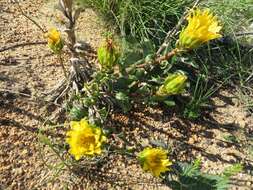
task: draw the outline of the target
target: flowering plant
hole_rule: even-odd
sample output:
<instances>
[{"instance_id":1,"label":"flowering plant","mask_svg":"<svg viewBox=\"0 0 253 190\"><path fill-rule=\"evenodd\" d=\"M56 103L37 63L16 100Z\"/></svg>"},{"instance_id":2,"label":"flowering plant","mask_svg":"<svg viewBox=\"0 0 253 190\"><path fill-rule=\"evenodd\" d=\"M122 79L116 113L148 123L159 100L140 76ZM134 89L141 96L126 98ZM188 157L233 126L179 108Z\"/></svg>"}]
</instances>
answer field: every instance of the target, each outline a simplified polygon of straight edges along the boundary
<instances>
[{"instance_id":1,"label":"flowering plant","mask_svg":"<svg viewBox=\"0 0 253 190\"><path fill-rule=\"evenodd\" d=\"M187 18L188 24L185 28L181 31L177 46L178 46L178 48L183 50L194 49L207 42L214 39L222 37L223 36L219 33L222 28L219 24L217 17L212 14L209 9L202 10L198 9L191 11Z\"/></svg>"},{"instance_id":2,"label":"flowering plant","mask_svg":"<svg viewBox=\"0 0 253 190\"><path fill-rule=\"evenodd\" d=\"M50 29L46 35L48 41L48 45L51 50L55 53L58 54L62 49L64 45L63 40L62 40L60 32L55 28L51 28L53 29Z\"/></svg>"},{"instance_id":3,"label":"flowering plant","mask_svg":"<svg viewBox=\"0 0 253 190\"><path fill-rule=\"evenodd\" d=\"M167 151L161 148L146 148L141 152L139 153L138 158L144 171L150 171L154 176L159 177L161 173L163 173L170 170L168 167L172 165L172 161L171 163L167 158Z\"/></svg>"},{"instance_id":4,"label":"flowering plant","mask_svg":"<svg viewBox=\"0 0 253 190\"><path fill-rule=\"evenodd\" d=\"M83 156L93 156L96 154L101 154L102 150L102 144L106 141L106 137L103 134L103 132L101 128L97 127L94 125L89 124L87 120L83 119L80 122L74 121L70 122L71 130L67 132L67 137L66 141L70 146L69 153L73 155L74 156L76 160L78 160Z\"/></svg>"}]
</instances>

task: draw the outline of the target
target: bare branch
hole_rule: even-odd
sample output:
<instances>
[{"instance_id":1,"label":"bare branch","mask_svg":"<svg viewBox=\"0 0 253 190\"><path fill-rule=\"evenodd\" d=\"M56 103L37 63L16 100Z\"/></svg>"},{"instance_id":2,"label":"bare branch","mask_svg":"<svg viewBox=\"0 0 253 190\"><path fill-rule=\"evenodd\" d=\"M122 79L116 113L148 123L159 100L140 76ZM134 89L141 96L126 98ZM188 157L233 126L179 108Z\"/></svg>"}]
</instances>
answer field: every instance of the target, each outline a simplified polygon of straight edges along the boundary
<instances>
[{"instance_id":1,"label":"bare branch","mask_svg":"<svg viewBox=\"0 0 253 190\"><path fill-rule=\"evenodd\" d=\"M0 89L0 92L5 93L13 94L19 96L21 96L28 99L28 100L36 103L40 103L39 104L43 102L44 103L52 103L56 106L60 107L60 105L56 103L49 101L46 100L41 97L36 97L32 95L20 92L15 90L10 89L6 89L2 88L4 89Z\"/></svg>"},{"instance_id":2,"label":"bare branch","mask_svg":"<svg viewBox=\"0 0 253 190\"><path fill-rule=\"evenodd\" d=\"M33 19L28 16L22 9L19 3L17 3L19 9L23 16L25 17L38 27L43 33L46 33L46 31Z\"/></svg>"},{"instance_id":3,"label":"bare branch","mask_svg":"<svg viewBox=\"0 0 253 190\"><path fill-rule=\"evenodd\" d=\"M20 47L28 46L33 45L43 45L48 43L44 41L40 41L42 42L26 42L12 45L5 47L0 48L0 52L3 52L8 50L13 49Z\"/></svg>"},{"instance_id":4,"label":"bare branch","mask_svg":"<svg viewBox=\"0 0 253 190\"><path fill-rule=\"evenodd\" d=\"M7 89L0 89L0 92L7 92L12 94L16 94L20 96L24 96L30 98L31 98L33 97L29 94L24 93L13 90Z\"/></svg>"},{"instance_id":5,"label":"bare branch","mask_svg":"<svg viewBox=\"0 0 253 190\"><path fill-rule=\"evenodd\" d=\"M233 34L238 37L240 36L244 36L253 35L253 32L241 32L243 33L239 33Z\"/></svg>"}]
</instances>

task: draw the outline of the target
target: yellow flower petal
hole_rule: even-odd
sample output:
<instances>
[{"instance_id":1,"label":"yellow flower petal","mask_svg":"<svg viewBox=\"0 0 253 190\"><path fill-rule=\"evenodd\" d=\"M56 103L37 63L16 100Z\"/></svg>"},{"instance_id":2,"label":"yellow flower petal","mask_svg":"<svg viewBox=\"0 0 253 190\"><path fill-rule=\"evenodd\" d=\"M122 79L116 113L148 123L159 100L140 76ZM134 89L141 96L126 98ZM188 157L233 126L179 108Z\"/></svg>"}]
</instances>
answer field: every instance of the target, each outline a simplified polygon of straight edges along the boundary
<instances>
[{"instance_id":1,"label":"yellow flower petal","mask_svg":"<svg viewBox=\"0 0 253 190\"><path fill-rule=\"evenodd\" d=\"M66 137L66 142L68 143L70 147L69 152L71 154L75 157L76 160L79 160L82 156L89 155L87 156L92 156L96 154L101 154L102 150L101 149L102 145L106 138L103 134L102 129L95 126L89 124L87 120L83 119L79 122L74 121L70 122L71 128L71 130L66 133L67 139Z\"/></svg>"},{"instance_id":2,"label":"yellow flower petal","mask_svg":"<svg viewBox=\"0 0 253 190\"><path fill-rule=\"evenodd\" d=\"M157 177L159 177L161 173L163 173L169 170L168 165L169 167L172 163L167 159L167 151L160 148L145 148L139 155L138 157L141 163L143 170L151 172L151 174Z\"/></svg>"},{"instance_id":3,"label":"yellow flower petal","mask_svg":"<svg viewBox=\"0 0 253 190\"><path fill-rule=\"evenodd\" d=\"M192 49L196 48L202 44L214 39L219 38L223 35L219 33L222 28L219 24L217 17L212 14L209 9L202 10L198 9L196 10L191 12L187 18L188 24L188 26L181 31L178 43L177 45L179 49L184 49L182 50L188 49Z\"/></svg>"},{"instance_id":4,"label":"yellow flower petal","mask_svg":"<svg viewBox=\"0 0 253 190\"><path fill-rule=\"evenodd\" d=\"M71 121L70 124L71 128L74 129L80 125L79 122L75 121Z\"/></svg>"},{"instance_id":5,"label":"yellow flower petal","mask_svg":"<svg viewBox=\"0 0 253 190\"><path fill-rule=\"evenodd\" d=\"M54 28L53 28L49 30L47 34L48 40L50 40L50 42L56 44L58 41L59 43L60 37L60 32L58 32L58 30Z\"/></svg>"},{"instance_id":6,"label":"yellow flower petal","mask_svg":"<svg viewBox=\"0 0 253 190\"><path fill-rule=\"evenodd\" d=\"M62 50L63 46L63 40L62 40L60 32L57 29L53 28L51 29L47 32L45 36L47 37L48 45L53 52L58 53Z\"/></svg>"}]
</instances>

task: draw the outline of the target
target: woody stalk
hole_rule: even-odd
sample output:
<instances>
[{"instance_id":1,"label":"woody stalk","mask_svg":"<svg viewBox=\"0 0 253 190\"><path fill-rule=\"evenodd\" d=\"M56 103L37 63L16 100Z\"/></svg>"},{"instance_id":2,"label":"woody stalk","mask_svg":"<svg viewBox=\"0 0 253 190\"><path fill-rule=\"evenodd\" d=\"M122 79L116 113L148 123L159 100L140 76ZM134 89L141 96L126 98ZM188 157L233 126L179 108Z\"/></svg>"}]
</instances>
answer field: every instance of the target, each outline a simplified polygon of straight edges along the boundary
<instances>
[{"instance_id":1,"label":"woody stalk","mask_svg":"<svg viewBox=\"0 0 253 190\"><path fill-rule=\"evenodd\" d=\"M83 44L79 42L77 42L75 31L75 27L76 23L82 9L78 9L74 10L73 5L73 0L59 0L59 4L58 8L67 19L67 22L65 26L64 32L66 32L67 36L67 42L65 42L65 44L68 48L71 53L70 64L71 66L68 74L67 75L67 79L63 79L54 89L49 92L51 102L52 101L56 101L63 96L68 92L70 86L72 85L72 87L77 93L81 87L80 84L88 80L87 67L89 67L88 62L87 60L80 56L80 52L83 52Z\"/></svg>"}]
</instances>

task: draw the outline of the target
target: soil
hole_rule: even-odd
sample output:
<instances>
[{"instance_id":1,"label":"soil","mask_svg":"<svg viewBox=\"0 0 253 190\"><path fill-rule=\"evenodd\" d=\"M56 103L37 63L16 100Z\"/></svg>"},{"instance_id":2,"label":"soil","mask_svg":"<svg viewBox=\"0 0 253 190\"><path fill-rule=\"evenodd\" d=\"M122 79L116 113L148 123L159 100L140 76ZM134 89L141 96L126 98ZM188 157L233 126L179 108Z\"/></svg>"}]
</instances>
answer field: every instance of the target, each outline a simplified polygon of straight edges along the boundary
<instances>
[{"instance_id":1,"label":"soil","mask_svg":"<svg viewBox=\"0 0 253 190\"><path fill-rule=\"evenodd\" d=\"M98 170L83 168L83 175L79 176L68 170L57 173L57 168L61 167L59 158L49 148L38 141L40 130L53 126L46 124L51 113L46 110L47 102L39 101L34 101L34 97L43 95L55 86L64 76L57 58L44 44L37 44L9 49L0 53L0 190L5 189L58 189L170 189L161 181L142 171L136 160L120 155L111 154L105 155L107 162L100 166ZM136 108L127 115L120 113L114 113L108 124L114 127L116 135L114 140L119 147L133 148L140 149L145 146L163 142L172 149L170 154L173 161L182 161L189 162L197 158L201 158L204 172L213 173L220 173L228 166L234 163L241 163L244 167L244 171L233 178L231 189L249 190L253 188L253 157L252 153L253 145L249 140L252 136L253 126L252 116L244 110L237 98L235 91L222 90L212 98L213 111L202 115L202 120L190 121L182 118L173 111L160 108ZM7 0L0 0L0 49L17 44L31 42L45 42L43 33L30 21L25 18L20 12L17 5ZM27 15L34 19L45 28L56 26L60 28L64 20L57 11L52 11L54 2L41 0L21 1L20 5ZM99 17L90 9L86 9L81 15L77 25L78 38L86 41L91 47L95 51L103 38L102 35L105 30ZM54 140L61 141L61 124L65 122L60 120L58 128L50 128L49 137L59 134ZM236 137L237 142L230 142L225 138L232 135ZM68 67L67 56L64 54L65 66ZM125 141L117 137L124 134ZM94 55L89 58L94 61ZM53 165L55 169L49 168Z\"/></svg>"}]
</instances>

